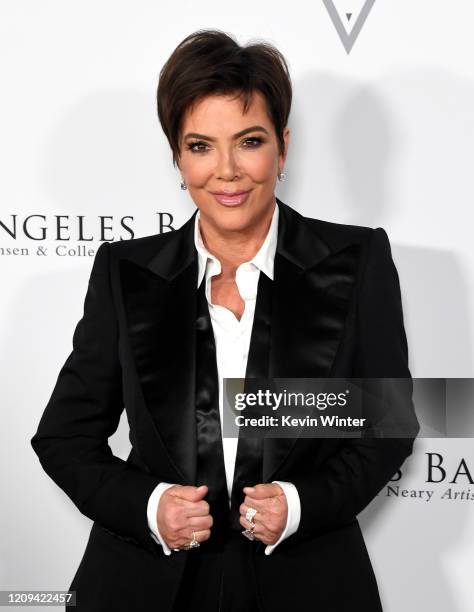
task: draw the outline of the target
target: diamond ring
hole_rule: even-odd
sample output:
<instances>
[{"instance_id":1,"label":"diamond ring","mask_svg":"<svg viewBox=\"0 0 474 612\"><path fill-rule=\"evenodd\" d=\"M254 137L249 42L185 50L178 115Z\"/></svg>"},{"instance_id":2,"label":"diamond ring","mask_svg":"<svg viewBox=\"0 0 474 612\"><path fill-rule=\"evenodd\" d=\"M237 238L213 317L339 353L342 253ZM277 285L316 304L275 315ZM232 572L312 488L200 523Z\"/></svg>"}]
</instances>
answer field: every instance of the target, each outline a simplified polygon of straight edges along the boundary
<instances>
[{"instance_id":1,"label":"diamond ring","mask_svg":"<svg viewBox=\"0 0 474 612\"><path fill-rule=\"evenodd\" d=\"M253 523L253 517L256 515L257 511L257 510L251 507L249 507L246 511L245 517L248 522Z\"/></svg>"},{"instance_id":2,"label":"diamond ring","mask_svg":"<svg viewBox=\"0 0 474 612\"><path fill-rule=\"evenodd\" d=\"M200 543L196 540L195 536L195 532L193 529L192 534L192 540L187 544L183 545L183 549L186 550L190 550L188 549L199 547L200 545Z\"/></svg>"},{"instance_id":3,"label":"diamond ring","mask_svg":"<svg viewBox=\"0 0 474 612\"><path fill-rule=\"evenodd\" d=\"M251 507L246 510L245 517L246 519L251 525L250 529L246 529L243 531L241 533L250 540L252 541L256 539L254 533L255 527L256 529L256 525L253 520L253 519L257 512L257 510Z\"/></svg>"}]
</instances>

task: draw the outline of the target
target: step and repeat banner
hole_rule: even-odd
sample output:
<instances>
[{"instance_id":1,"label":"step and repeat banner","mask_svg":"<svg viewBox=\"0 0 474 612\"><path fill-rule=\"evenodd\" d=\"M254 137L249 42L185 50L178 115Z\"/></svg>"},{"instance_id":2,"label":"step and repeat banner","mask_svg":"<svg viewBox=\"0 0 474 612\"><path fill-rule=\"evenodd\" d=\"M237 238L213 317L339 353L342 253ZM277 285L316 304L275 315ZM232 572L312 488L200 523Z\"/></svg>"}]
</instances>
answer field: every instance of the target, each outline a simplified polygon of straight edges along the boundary
<instances>
[{"instance_id":1,"label":"step and repeat banner","mask_svg":"<svg viewBox=\"0 0 474 612\"><path fill-rule=\"evenodd\" d=\"M236 5L214 1L163 3L147 1L96 2L0 0L0 268L1 272L0 331L2 414L0 437L2 500L0 512L0 590L66 590L80 562L91 524L42 470L30 442L64 361L72 348L72 332L82 313L92 261L100 243L142 237L179 228L196 209L192 199L180 187L180 177L156 114L156 88L160 69L180 40L199 28L216 28L234 35L241 44L258 39L274 43L288 60L293 86L289 154L285 165L286 181L277 183L277 197L304 215L334 222L385 228L399 274L412 375L421 378L472 378L474 374L474 251L473 244L474 74L473 3L469 0L366 0L316 0L312 2L242 1ZM458 430L457 436L435 435L416 440L413 454L359 517L386 612L466 612L474 610L472 583L474 560L474 447L471 433ZM130 449L126 413L109 443L118 457L126 458Z\"/></svg>"}]
</instances>

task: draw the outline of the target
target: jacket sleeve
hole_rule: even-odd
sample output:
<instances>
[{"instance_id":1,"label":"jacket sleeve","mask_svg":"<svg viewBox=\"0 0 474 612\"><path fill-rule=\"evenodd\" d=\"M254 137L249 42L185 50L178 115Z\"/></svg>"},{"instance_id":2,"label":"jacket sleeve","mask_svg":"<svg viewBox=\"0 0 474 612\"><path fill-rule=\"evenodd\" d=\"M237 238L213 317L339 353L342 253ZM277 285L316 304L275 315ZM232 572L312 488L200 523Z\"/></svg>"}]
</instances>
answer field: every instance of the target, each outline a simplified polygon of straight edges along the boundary
<instances>
[{"instance_id":1,"label":"jacket sleeve","mask_svg":"<svg viewBox=\"0 0 474 612\"><path fill-rule=\"evenodd\" d=\"M288 538L297 531L300 519L300 512L301 512L299 496L296 488L292 483L284 481L273 481L271 482L279 484L282 488L286 498L288 507L288 512L286 524L280 538L274 544L265 546L265 554L270 555L284 540Z\"/></svg>"},{"instance_id":2,"label":"jacket sleeve","mask_svg":"<svg viewBox=\"0 0 474 612\"><path fill-rule=\"evenodd\" d=\"M157 512L159 503L162 495L165 491L167 489L174 485L175 483L160 482L150 496L147 505L147 521L150 532L150 536L154 539L157 544L161 546L164 554L170 556L172 552L158 529L157 520Z\"/></svg>"},{"instance_id":3,"label":"jacket sleeve","mask_svg":"<svg viewBox=\"0 0 474 612\"><path fill-rule=\"evenodd\" d=\"M408 349L403 320L402 306L398 274L392 258L389 240L384 228L373 229L366 253L364 274L358 284L357 307L357 335L353 374L353 378L405 378L398 392L405 425L405 437L346 438L342 440L337 452L328 458L317 473L296 475L292 480L298 490L301 502L301 517L298 532L291 538L294 540L314 535L353 521L392 477L412 451L414 440L420 428L413 408L412 395L413 386L408 364Z\"/></svg>"},{"instance_id":4,"label":"jacket sleeve","mask_svg":"<svg viewBox=\"0 0 474 612\"><path fill-rule=\"evenodd\" d=\"M44 410L36 432L30 442L44 470L69 497L83 514L117 537L144 547L155 555L163 555L160 549L150 536L147 521L147 503L150 495L159 482L158 478L137 469L113 454L107 440L117 429L123 408L121 365L118 354L118 324L111 289L109 265L110 244L103 242L98 249L93 263L84 304L83 316L78 322L73 335L73 349L61 369L51 396Z\"/></svg>"}]
</instances>

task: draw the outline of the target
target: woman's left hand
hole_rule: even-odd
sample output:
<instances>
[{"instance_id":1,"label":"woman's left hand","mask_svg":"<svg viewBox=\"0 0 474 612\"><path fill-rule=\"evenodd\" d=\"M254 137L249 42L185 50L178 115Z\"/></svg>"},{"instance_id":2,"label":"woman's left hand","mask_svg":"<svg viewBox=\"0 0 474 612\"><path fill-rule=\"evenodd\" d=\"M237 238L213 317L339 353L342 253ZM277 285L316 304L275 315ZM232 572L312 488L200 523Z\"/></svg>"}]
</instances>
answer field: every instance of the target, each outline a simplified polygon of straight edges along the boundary
<instances>
[{"instance_id":1,"label":"woman's left hand","mask_svg":"<svg viewBox=\"0 0 474 612\"><path fill-rule=\"evenodd\" d=\"M246 529L250 529L251 523L245 519L246 510L250 507L254 508L258 512L254 515L253 520L256 526L253 532L255 537L260 541L267 545L271 545L276 543L280 537L286 525L288 513L288 508L286 496L281 486L276 483L262 483L251 487L244 487L243 490L246 495L244 501L239 508L241 525Z\"/></svg>"}]
</instances>

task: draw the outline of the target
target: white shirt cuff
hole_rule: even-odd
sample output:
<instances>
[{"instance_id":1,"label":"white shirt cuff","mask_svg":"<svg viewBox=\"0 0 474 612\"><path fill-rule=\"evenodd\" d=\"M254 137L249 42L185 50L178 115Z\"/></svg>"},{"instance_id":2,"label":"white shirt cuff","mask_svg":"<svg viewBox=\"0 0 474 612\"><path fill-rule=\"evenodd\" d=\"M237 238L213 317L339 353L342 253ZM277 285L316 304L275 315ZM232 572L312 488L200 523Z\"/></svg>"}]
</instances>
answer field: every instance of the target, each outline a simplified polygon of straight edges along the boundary
<instances>
[{"instance_id":1,"label":"white shirt cuff","mask_svg":"<svg viewBox=\"0 0 474 612\"><path fill-rule=\"evenodd\" d=\"M163 552L167 555L171 555L171 550L163 539L158 529L157 522L157 510L160 499L163 492L175 483L160 482L154 489L149 498L147 506L147 519L151 537L155 540L155 542L163 547Z\"/></svg>"},{"instance_id":2,"label":"white shirt cuff","mask_svg":"<svg viewBox=\"0 0 474 612\"><path fill-rule=\"evenodd\" d=\"M292 483L281 481L271 481L278 484L282 487L287 500L288 512L286 526L277 542L272 545L267 545L265 549L265 554L267 555L271 554L278 544L297 531L299 525L301 514L301 508L299 495L296 486Z\"/></svg>"}]
</instances>

